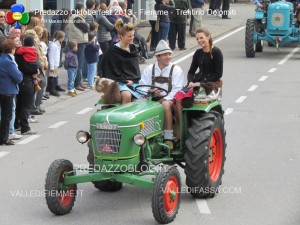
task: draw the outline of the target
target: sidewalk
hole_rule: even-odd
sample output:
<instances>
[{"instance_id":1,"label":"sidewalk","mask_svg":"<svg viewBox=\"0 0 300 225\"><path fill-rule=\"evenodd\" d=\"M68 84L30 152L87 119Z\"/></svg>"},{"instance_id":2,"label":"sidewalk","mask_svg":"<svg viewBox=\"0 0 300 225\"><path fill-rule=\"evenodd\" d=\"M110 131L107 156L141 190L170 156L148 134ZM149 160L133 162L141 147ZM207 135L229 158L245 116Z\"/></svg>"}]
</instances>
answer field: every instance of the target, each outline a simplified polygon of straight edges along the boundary
<instances>
[{"instance_id":1,"label":"sidewalk","mask_svg":"<svg viewBox=\"0 0 300 225\"><path fill-rule=\"evenodd\" d=\"M224 34L236 28L241 26L245 26L247 19L254 17L254 12L255 8L254 4L250 3L238 4L240 3L232 3L230 6L230 12L233 14L229 16L232 19L222 19L219 17L212 15L207 15L206 13L202 17L202 27L207 28L211 33L214 40L219 36ZM178 56L181 54L185 54L198 46L194 37L190 37L189 32L189 26L187 26L186 33L187 31L186 40L186 47L188 49L184 51L180 51L177 46L173 52L172 59ZM56 102L68 99L69 98L74 98L69 96L65 93L61 93L61 97L57 97L51 96L49 100L44 101L43 108L47 109L47 107L55 104ZM147 38L150 31L150 25L147 21L143 21L138 28L138 32L146 38ZM62 87L66 89L67 85L67 73L64 68L60 68L59 79L59 83ZM154 63L156 58L148 59L145 64L140 64L141 71L148 65ZM93 90L86 90L82 92L78 91L80 95L91 91L96 92ZM206 3L204 10L207 13L208 6ZM242 35L241 38L245 38ZM149 50L149 42L148 45Z\"/></svg>"}]
</instances>

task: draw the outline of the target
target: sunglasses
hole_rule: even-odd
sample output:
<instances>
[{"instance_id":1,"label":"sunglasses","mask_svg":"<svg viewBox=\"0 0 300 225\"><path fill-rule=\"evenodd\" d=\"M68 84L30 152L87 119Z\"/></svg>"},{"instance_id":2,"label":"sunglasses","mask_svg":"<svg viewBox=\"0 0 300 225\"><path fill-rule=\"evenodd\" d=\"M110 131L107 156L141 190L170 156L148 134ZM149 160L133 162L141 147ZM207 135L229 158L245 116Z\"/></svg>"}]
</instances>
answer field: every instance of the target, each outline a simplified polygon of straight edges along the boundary
<instances>
[{"instance_id":1,"label":"sunglasses","mask_svg":"<svg viewBox=\"0 0 300 225\"><path fill-rule=\"evenodd\" d=\"M5 16L0 16L0 18L5 18Z\"/></svg>"}]
</instances>

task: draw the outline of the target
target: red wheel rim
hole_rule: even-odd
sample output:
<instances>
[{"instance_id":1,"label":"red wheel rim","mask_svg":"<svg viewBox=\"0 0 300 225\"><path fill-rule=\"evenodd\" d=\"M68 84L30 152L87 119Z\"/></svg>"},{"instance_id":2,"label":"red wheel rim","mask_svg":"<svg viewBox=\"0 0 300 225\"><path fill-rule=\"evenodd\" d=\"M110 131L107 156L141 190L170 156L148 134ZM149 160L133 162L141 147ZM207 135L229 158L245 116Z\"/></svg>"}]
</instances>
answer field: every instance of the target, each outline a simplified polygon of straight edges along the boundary
<instances>
[{"instance_id":1,"label":"red wheel rim","mask_svg":"<svg viewBox=\"0 0 300 225\"><path fill-rule=\"evenodd\" d=\"M165 187L164 194L164 209L167 214L170 215L176 210L178 202L179 196L179 187L178 180L175 176L171 176L167 182Z\"/></svg>"},{"instance_id":2,"label":"red wheel rim","mask_svg":"<svg viewBox=\"0 0 300 225\"><path fill-rule=\"evenodd\" d=\"M58 199L62 206L66 207L71 203L73 199L75 194L75 190L74 185L69 185L68 188L64 189L58 189L57 194ZM69 171L67 170L69 169L65 168L60 175L59 182L60 185L63 185L64 179L64 172Z\"/></svg>"},{"instance_id":3,"label":"red wheel rim","mask_svg":"<svg viewBox=\"0 0 300 225\"><path fill-rule=\"evenodd\" d=\"M211 138L209 150L209 172L211 180L214 182L218 179L220 174L223 160L223 145L222 134L220 130L221 129L215 129L213 134Z\"/></svg>"}]
</instances>

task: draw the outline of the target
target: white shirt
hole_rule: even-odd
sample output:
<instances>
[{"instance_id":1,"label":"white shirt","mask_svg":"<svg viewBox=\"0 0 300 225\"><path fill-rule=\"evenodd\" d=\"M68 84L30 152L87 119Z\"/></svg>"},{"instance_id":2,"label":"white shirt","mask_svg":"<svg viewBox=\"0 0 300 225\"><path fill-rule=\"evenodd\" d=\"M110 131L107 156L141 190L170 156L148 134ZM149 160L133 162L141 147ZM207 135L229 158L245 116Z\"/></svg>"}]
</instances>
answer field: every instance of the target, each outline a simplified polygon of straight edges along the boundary
<instances>
[{"instance_id":1,"label":"white shirt","mask_svg":"<svg viewBox=\"0 0 300 225\"><path fill-rule=\"evenodd\" d=\"M50 67L50 70L54 70L54 68L59 66L60 59L60 55L61 45L59 42L60 41L54 40L56 41L49 42L49 50L48 59Z\"/></svg>"},{"instance_id":2,"label":"white shirt","mask_svg":"<svg viewBox=\"0 0 300 225\"><path fill-rule=\"evenodd\" d=\"M173 69L172 78L172 89L169 93L164 99L169 100L173 100L175 94L180 90L181 90L184 85L184 75L182 70L179 66L175 65ZM152 85L152 74L153 64L147 66L142 73L140 83L142 85ZM155 77L158 77L162 75L164 77L169 77L171 67L172 67L173 63L171 63L166 67L161 70L159 67L157 61L155 64ZM160 84L162 83L156 83L155 81L155 86L157 86L166 89L164 90L168 90L168 83Z\"/></svg>"}]
</instances>

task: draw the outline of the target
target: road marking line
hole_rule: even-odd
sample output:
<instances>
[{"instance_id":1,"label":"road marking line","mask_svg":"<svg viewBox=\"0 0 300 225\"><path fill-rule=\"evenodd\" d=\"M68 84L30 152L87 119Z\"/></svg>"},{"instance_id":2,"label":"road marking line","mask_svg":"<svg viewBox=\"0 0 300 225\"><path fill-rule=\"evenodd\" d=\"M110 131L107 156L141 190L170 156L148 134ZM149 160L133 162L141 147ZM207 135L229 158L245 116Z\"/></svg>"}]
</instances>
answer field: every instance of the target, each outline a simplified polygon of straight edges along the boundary
<instances>
[{"instance_id":1,"label":"road marking line","mask_svg":"<svg viewBox=\"0 0 300 225\"><path fill-rule=\"evenodd\" d=\"M263 76L257 81L265 81L268 77L269 76Z\"/></svg>"},{"instance_id":2,"label":"road marking line","mask_svg":"<svg viewBox=\"0 0 300 225\"><path fill-rule=\"evenodd\" d=\"M86 108L81 111L75 114L81 114L81 115L86 113L94 109L95 108L88 108L90 107Z\"/></svg>"},{"instance_id":3,"label":"road marking line","mask_svg":"<svg viewBox=\"0 0 300 225\"><path fill-rule=\"evenodd\" d=\"M32 141L40 137L42 135L33 135L17 143L18 144L27 144Z\"/></svg>"},{"instance_id":4,"label":"road marking line","mask_svg":"<svg viewBox=\"0 0 300 225\"><path fill-rule=\"evenodd\" d=\"M10 153L10 152L5 151L1 151L0 154L0 158L1 158Z\"/></svg>"},{"instance_id":5,"label":"road marking line","mask_svg":"<svg viewBox=\"0 0 300 225\"><path fill-rule=\"evenodd\" d=\"M296 48L291 51L293 52L291 52L283 59L277 64L279 65L283 65L287 60L288 62L288 59L292 57L299 49L299 47L296 47Z\"/></svg>"},{"instance_id":6,"label":"road marking line","mask_svg":"<svg viewBox=\"0 0 300 225\"><path fill-rule=\"evenodd\" d=\"M214 40L214 43L217 43L230 36L244 29L245 29L245 27L241 27L229 33L228 34L221 37L216 40ZM185 60L194 55L195 52L196 51L192 52L177 60L173 62L173 64L177 64Z\"/></svg>"},{"instance_id":7,"label":"road marking line","mask_svg":"<svg viewBox=\"0 0 300 225\"><path fill-rule=\"evenodd\" d=\"M267 72L272 73L274 72L278 69L276 68L272 68Z\"/></svg>"},{"instance_id":8,"label":"road marking line","mask_svg":"<svg viewBox=\"0 0 300 225\"><path fill-rule=\"evenodd\" d=\"M69 121L61 121L59 122L54 124L47 128L57 128L67 123Z\"/></svg>"},{"instance_id":9,"label":"road marking line","mask_svg":"<svg viewBox=\"0 0 300 225\"><path fill-rule=\"evenodd\" d=\"M253 85L247 90L251 92L254 91L255 91L258 86L257 85Z\"/></svg>"},{"instance_id":10,"label":"road marking line","mask_svg":"<svg viewBox=\"0 0 300 225\"><path fill-rule=\"evenodd\" d=\"M196 199L196 203L200 212L200 213L205 214L211 214L210 210L207 204L207 201L203 199Z\"/></svg>"},{"instance_id":11,"label":"road marking line","mask_svg":"<svg viewBox=\"0 0 300 225\"><path fill-rule=\"evenodd\" d=\"M240 97L234 102L238 103L242 103L247 97L248 96L242 96Z\"/></svg>"},{"instance_id":12,"label":"road marking line","mask_svg":"<svg viewBox=\"0 0 300 225\"><path fill-rule=\"evenodd\" d=\"M234 109L232 108L228 108L226 109L224 114L227 115L228 115L234 111Z\"/></svg>"}]
</instances>

